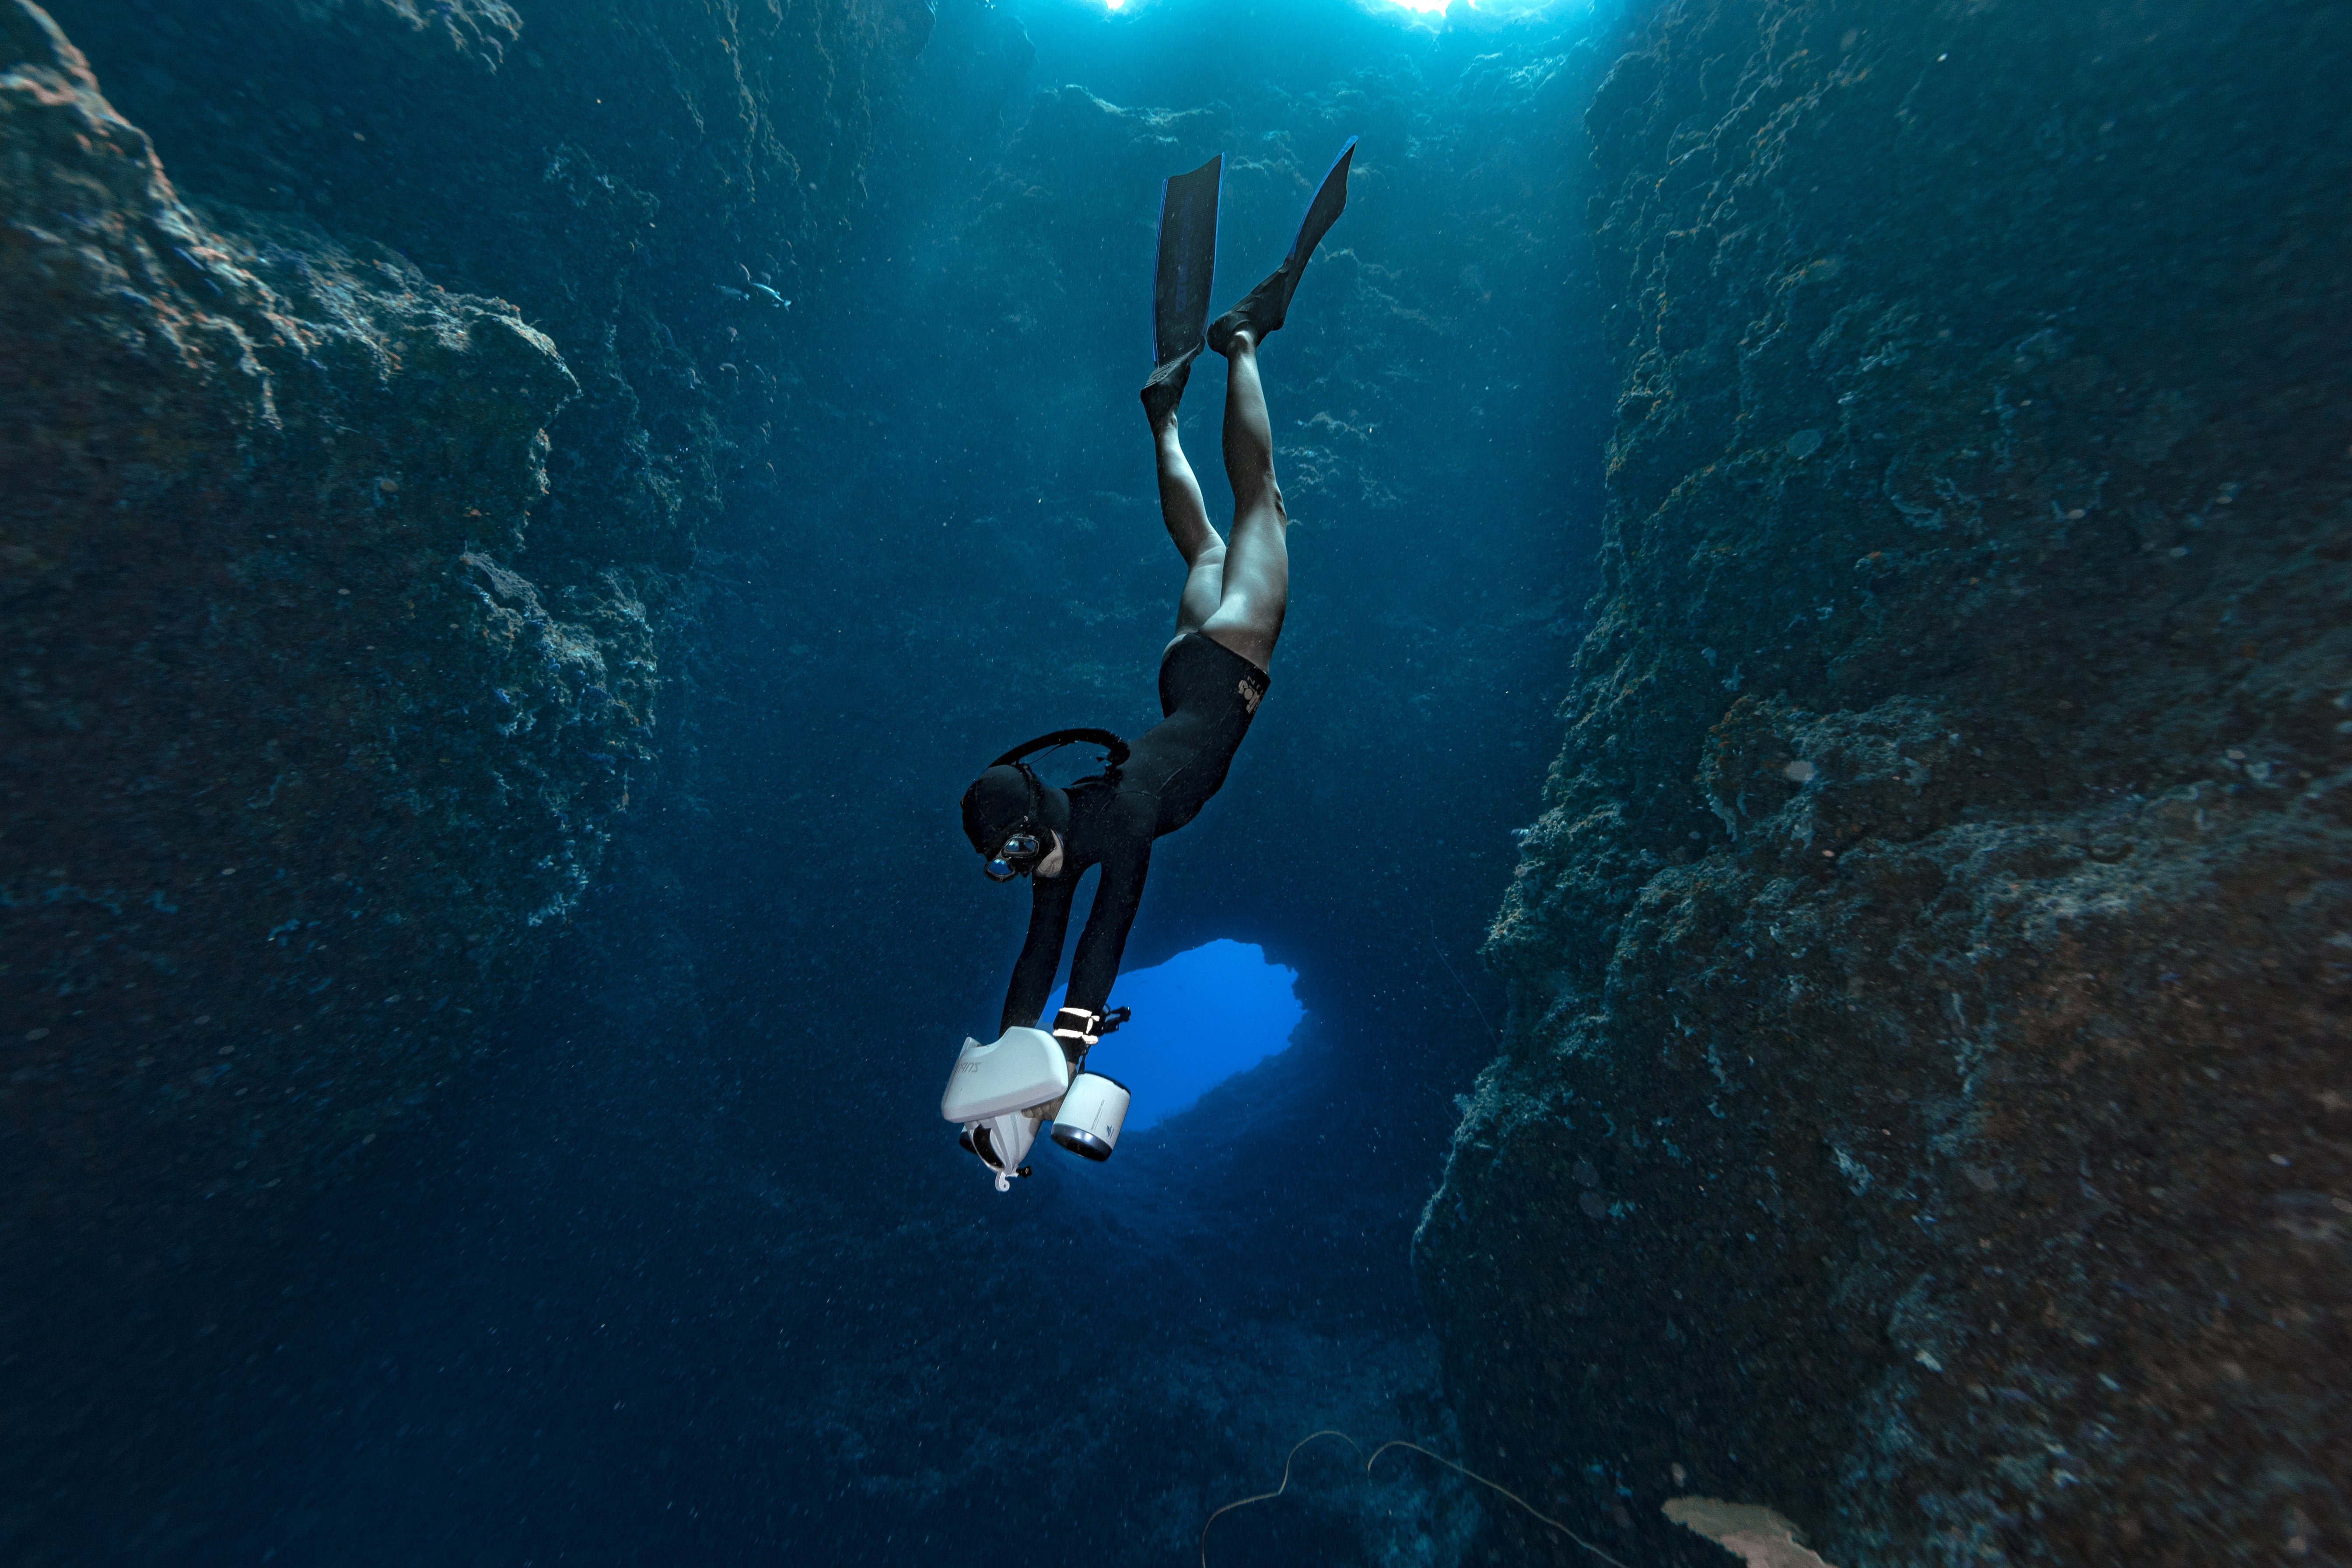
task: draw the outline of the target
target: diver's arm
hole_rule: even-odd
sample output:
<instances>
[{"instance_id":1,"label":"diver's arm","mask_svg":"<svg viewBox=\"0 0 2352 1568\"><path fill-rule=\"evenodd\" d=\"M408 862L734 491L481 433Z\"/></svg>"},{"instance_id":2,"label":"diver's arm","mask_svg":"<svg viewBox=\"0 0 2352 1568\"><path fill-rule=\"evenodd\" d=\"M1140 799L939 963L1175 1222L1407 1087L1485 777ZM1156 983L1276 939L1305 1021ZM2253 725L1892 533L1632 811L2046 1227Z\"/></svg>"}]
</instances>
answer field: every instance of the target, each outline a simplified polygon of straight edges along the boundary
<instances>
[{"instance_id":1,"label":"diver's arm","mask_svg":"<svg viewBox=\"0 0 2352 1568\"><path fill-rule=\"evenodd\" d=\"M1066 1005L1098 1014L1104 1011L1116 979L1126 940L1138 912L1150 858L1150 839L1145 836L1136 846L1103 859L1099 883L1077 945Z\"/></svg>"},{"instance_id":2,"label":"diver's arm","mask_svg":"<svg viewBox=\"0 0 2352 1568\"><path fill-rule=\"evenodd\" d=\"M1031 921L1020 958L1015 964L1001 1019L1000 1031L1016 1026L1035 1027L1051 991L1054 975L1059 963L1076 882L1076 876L1041 877L1033 878L1033 908Z\"/></svg>"}]
</instances>

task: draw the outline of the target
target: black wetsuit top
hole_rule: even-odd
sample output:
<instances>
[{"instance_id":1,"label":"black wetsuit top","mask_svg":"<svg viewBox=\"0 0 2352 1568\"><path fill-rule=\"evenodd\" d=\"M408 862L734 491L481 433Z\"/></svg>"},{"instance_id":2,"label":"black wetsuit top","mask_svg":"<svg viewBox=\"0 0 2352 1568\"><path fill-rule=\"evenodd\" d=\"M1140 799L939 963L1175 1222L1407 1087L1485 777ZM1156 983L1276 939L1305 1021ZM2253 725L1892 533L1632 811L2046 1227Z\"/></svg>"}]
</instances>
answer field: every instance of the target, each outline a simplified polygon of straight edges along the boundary
<instances>
[{"instance_id":1,"label":"black wetsuit top","mask_svg":"<svg viewBox=\"0 0 2352 1568\"><path fill-rule=\"evenodd\" d=\"M1064 864L1056 877L1033 876L1033 909L1027 937L1009 986L1001 1027L1034 1026L1042 1015L1060 958L1077 882L1084 870L1099 864L1102 874L1076 950L1066 1005L1105 1010L1148 873L1152 840L1189 823L1220 787L1270 680L1264 671L1203 634L1181 636L1163 655L1158 681L1164 719L1136 742L1126 763L1111 773L1077 781L1067 787L1071 819L1063 837Z\"/></svg>"}]
</instances>

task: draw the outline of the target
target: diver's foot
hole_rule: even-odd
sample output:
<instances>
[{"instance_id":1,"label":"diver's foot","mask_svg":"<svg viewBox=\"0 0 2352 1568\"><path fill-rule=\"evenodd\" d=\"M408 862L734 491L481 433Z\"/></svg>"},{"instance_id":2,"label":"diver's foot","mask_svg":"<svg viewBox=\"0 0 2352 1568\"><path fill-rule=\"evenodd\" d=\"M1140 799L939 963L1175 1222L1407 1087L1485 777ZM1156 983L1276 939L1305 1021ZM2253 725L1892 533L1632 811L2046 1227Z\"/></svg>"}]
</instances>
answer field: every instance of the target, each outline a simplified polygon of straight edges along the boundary
<instances>
[{"instance_id":1,"label":"diver's foot","mask_svg":"<svg viewBox=\"0 0 2352 1568\"><path fill-rule=\"evenodd\" d=\"M1193 348L1155 367L1139 395L1150 424L1155 429L1174 416L1189 378L1190 368L1202 351L1197 343Z\"/></svg>"},{"instance_id":2,"label":"diver's foot","mask_svg":"<svg viewBox=\"0 0 2352 1568\"><path fill-rule=\"evenodd\" d=\"M1217 353L1229 355L1234 336L1245 329L1254 345L1284 324L1288 306L1304 267L1303 258L1295 264L1287 260L1231 310L1210 324L1206 332L1207 346Z\"/></svg>"}]
</instances>

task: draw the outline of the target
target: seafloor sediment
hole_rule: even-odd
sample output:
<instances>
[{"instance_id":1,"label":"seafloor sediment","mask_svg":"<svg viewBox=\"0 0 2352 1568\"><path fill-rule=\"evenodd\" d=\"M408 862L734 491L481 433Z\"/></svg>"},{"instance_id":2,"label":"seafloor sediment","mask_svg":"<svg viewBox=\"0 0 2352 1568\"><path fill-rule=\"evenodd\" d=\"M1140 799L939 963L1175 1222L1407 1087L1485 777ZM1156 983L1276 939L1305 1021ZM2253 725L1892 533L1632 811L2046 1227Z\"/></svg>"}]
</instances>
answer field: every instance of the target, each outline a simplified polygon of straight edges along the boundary
<instances>
[{"instance_id":1,"label":"seafloor sediment","mask_svg":"<svg viewBox=\"0 0 2352 1568\"><path fill-rule=\"evenodd\" d=\"M1418 1266L1475 1462L1648 1562L1716 1560L1659 1514L1668 1496L1701 1494L1778 1508L1834 1563L2345 1561L2352 1449L2341 1369L2352 1363L2352 1081L2345 1068L2352 953L2352 501L2342 345L2352 334L2352 124L2340 105L2352 30L2342 8L1726 3L1673 7L1634 38L1589 115L1622 366L1602 588L1547 797L1487 948L1516 998L1505 1051L1482 1078L1418 1237ZM1531 1552L1548 1532L1498 1515Z\"/></svg>"},{"instance_id":2,"label":"seafloor sediment","mask_svg":"<svg viewBox=\"0 0 2352 1568\"><path fill-rule=\"evenodd\" d=\"M20 1258L101 1217L117 1268L191 1244L219 1216L312 1184L485 1045L586 886L616 820L659 777L683 573L728 481L761 462L772 374L789 299L854 200L873 106L929 20L918 6L562 11L530 31L497 3L63 6L84 52L28 0L4 0L0 16L0 1011L10 1069L0 1093L0 1244Z\"/></svg>"}]
</instances>

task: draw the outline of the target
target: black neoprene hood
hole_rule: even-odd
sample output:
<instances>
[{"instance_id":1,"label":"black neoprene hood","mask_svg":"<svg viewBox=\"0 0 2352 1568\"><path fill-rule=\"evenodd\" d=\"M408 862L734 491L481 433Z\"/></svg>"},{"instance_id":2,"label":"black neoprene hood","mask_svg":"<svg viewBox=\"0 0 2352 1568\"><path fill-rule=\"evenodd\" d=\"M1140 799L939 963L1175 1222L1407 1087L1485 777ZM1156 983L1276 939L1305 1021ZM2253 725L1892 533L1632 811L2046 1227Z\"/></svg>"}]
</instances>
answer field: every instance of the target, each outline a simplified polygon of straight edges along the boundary
<instances>
[{"instance_id":1,"label":"black neoprene hood","mask_svg":"<svg viewBox=\"0 0 2352 1568\"><path fill-rule=\"evenodd\" d=\"M1069 807L1060 791L1037 780L1033 773L1018 765L1000 764L988 769L966 790L961 802L963 829L977 853L992 856L1025 819L1039 836L1066 829Z\"/></svg>"},{"instance_id":2,"label":"black neoprene hood","mask_svg":"<svg viewBox=\"0 0 2352 1568\"><path fill-rule=\"evenodd\" d=\"M961 805L964 832L976 851L984 855L992 853L1023 819L1033 815L1034 784L1022 770L1008 765L992 767L982 773L965 792Z\"/></svg>"}]
</instances>

